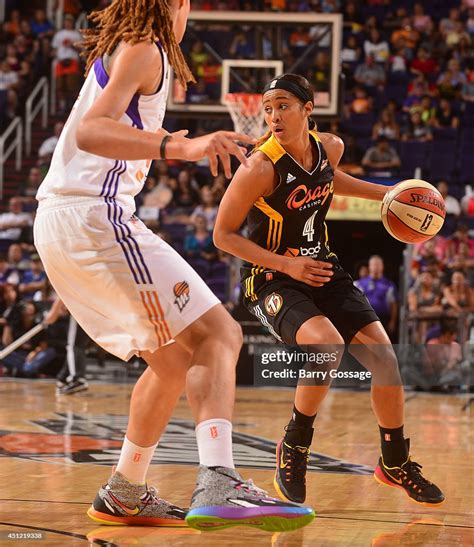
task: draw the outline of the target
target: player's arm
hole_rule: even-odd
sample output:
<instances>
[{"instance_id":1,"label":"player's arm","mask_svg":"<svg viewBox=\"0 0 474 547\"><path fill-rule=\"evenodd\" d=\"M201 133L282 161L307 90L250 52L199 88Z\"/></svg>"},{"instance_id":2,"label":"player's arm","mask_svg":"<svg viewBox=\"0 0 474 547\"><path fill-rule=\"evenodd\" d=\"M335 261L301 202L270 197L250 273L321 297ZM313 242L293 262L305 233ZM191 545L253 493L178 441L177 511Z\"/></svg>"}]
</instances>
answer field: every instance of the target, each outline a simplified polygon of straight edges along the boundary
<instances>
[{"instance_id":1,"label":"player's arm","mask_svg":"<svg viewBox=\"0 0 474 547\"><path fill-rule=\"evenodd\" d=\"M358 197L371 200L381 201L389 189L386 186L372 183L355 178L345 173L338 168L339 163L344 151L344 143L338 136L328 133L318 133L326 152L329 161L335 173L333 181L335 195L339 195L351 197Z\"/></svg>"},{"instance_id":2,"label":"player's arm","mask_svg":"<svg viewBox=\"0 0 474 547\"><path fill-rule=\"evenodd\" d=\"M47 325L50 325L54 323L58 320L59 316L65 314L67 310L66 306L63 303L61 299L57 297L53 303L50 309L46 315L43 322Z\"/></svg>"},{"instance_id":3,"label":"player's arm","mask_svg":"<svg viewBox=\"0 0 474 547\"><path fill-rule=\"evenodd\" d=\"M269 194L273 191L274 175L273 164L260 153L256 153L249 160L247 166L241 165L237 171L220 204L214 231L214 244L220 249L235 256L254 264L258 264L266 268L279 271L313 286L320 286L330 280L332 264L318 261L305 257L285 257L269 251L240 235L239 231L253 205L259 198Z\"/></svg>"},{"instance_id":4,"label":"player's arm","mask_svg":"<svg viewBox=\"0 0 474 547\"><path fill-rule=\"evenodd\" d=\"M159 81L162 70L161 55L155 45L150 42L142 42L133 46L127 46L117 55L107 84L100 95L82 119L76 133L77 145L79 149L96 155L119 160L160 159L160 145L168 133L161 129L156 133L140 130L119 122L135 94L150 93L150 81ZM230 156L234 154L240 161L245 162L244 152L236 142L253 143L255 139L233 132L221 131L193 139L184 138L187 132L180 131L174 134L166 145L166 158L193 161L208 157L212 174L217 176L218 158L222 162L226 176L231 177Z\"/></svg>"}]
</instances>

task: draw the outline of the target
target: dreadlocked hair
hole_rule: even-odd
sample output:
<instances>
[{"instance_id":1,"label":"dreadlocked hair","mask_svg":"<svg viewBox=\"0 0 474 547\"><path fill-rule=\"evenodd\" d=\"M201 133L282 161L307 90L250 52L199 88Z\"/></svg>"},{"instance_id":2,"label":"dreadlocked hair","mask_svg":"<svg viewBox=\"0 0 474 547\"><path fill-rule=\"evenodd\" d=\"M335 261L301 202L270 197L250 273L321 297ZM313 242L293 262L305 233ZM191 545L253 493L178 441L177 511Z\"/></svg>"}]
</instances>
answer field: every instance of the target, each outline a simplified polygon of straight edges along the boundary
<instances>
[{"instance_id":1,"label":"dreadlocked hair","mask_svg":"<svg viewBox=\"0 0 474 547\"><path fill-rule=\"evenodd\" d=\"M84 40L81 45L83 49L83 55L86 59L86 74L88 73L95 60L105 54L111 55L120 42L124 41L132 45L144 41L157 38L165 51L180 83L186 89L187 83L195 81L174 34L169 4L168 0L114 0L109 6L102 10L92 12L87 18L94 24L94 28L83 30Z\"/></svg>"}]
</instances>

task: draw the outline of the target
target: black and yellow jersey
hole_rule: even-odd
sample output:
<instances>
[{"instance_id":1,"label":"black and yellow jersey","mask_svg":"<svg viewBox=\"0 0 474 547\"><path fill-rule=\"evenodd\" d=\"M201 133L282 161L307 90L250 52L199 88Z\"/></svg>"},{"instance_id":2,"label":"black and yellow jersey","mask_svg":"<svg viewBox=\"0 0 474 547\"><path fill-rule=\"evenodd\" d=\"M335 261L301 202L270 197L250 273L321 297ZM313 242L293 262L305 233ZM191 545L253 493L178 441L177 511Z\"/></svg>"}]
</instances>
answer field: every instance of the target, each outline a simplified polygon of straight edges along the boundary
<instances>
[{"instance_id":1,"label":"black and yellow jersey","mask_svg":"<svg viewBox=\"0 0 474 547\"><path fill-rule=\"evenodd\" d=\"M334 173L317 132L310 131L310 136L318 150L318 163L311 173L307 171L286 152L273 135L257 149L263 153L273 162L277 175L277 185L271 195L259 198L252 207L247 217L248 239L269 251L282 255L295 257L306 256L316 259L338 263L337 257L330 249L328 241L328 233L325 219L333 197L333 179ZM241 272L245 298L253 301L257 300L256 291L261 284L272 278L270 270L256 264L244 263Z\"/></svg>"}]
</instances>

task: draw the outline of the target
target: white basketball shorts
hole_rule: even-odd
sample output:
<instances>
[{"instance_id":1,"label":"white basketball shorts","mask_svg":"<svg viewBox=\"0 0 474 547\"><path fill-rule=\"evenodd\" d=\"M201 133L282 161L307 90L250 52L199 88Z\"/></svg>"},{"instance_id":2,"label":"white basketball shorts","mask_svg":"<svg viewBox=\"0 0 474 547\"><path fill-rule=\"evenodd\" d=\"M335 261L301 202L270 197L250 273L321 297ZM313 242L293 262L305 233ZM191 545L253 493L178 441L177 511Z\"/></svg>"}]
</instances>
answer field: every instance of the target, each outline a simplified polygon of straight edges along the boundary
<instances>
[{"instance_id":1,"label":"white basketball shorts","mask_svg":"<svg viewBox=\"0 0 474 547\"><path fill-rule=\"evenodd\" d=\"M119 202L112 198L68 197L48 198L40 202L34 225L35 244L53 288L80 325L95 342L112 354L124 360L144 351L152 352L167 343L211 308L219 303L218 299L186 261L165 242L150 230Z\"/></svg>"}]
</instances>

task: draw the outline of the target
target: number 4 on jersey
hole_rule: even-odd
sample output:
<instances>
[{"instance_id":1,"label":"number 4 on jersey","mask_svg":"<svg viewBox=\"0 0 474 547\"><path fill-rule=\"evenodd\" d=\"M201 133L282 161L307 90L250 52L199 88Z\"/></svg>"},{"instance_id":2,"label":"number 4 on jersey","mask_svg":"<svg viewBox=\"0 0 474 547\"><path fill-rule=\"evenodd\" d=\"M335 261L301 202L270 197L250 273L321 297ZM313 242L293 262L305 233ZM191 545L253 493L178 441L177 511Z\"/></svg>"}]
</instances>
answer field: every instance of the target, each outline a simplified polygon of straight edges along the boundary
<instances>
[{"instance_id":1,"label":"number 4 on jersey","mask_svg":"<svg viewBox=\"0 0 474 547\"><path fill-rule=\"evenodd\" d=\"M302 235L307 238L308 242L312 242L313 240L314 232L315 234L314 225L315 219L318 212L317 209L308 219L305 224L304 227Z\"/></svg>"}]
</instances>

